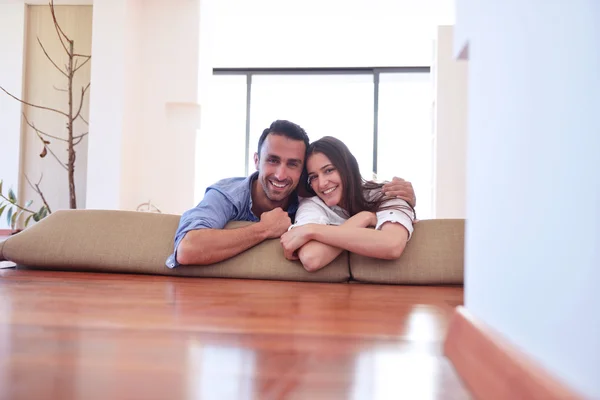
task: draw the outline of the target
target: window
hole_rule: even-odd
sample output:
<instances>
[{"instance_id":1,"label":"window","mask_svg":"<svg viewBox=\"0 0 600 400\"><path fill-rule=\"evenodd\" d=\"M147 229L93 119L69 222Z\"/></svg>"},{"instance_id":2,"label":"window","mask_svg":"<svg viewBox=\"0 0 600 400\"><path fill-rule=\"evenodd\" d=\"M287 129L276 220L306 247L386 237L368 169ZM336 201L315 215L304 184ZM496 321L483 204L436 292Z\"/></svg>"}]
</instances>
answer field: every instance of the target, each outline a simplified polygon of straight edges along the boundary
<instances>
[{"instance_id":1,"label":"window","mask_svg":"<svg viewBox=\"0 0 600 400\"><path fill-rule=\"evenodd\" d=\"M197 136L196 145L196 160L195 173L196 179L195 196L197 204L203 197L206 187L223 178L245 175L244 165L246 120L246 75L214 75L212 79L210 90L209 101L202 105L201 112L201 126Z\"/></svg>"},{"instance_id":2,"label":"window","mask_svg":"<svg viewBox=\"0 0 600 400\"><path fill-rule=\"evenodd\" d=\"M215 70L210 100L202 111L202 126L197 140L196 199L200 201L207 186L225 177L244 176L255 171L253 158L261 132L277 119L287 119L301 125L313 141L325 136L334 136L343 141L357 158L363 177L367 179L390 180L394 175L412 181L418 200L417 215L421 220L433 217L432 201L433 197L432 166L433 159L431 110L433 90L430 81L429 67L412 68L385 68L274 70Z\"/></svg>"},{"instance_id":3,"label":"window","mask_svg":"<svg viewBox=\"0 0 600 400\"><path fill-rule=\"evenodd\" d=\"M378 140L377 169L378 179L389 180L395 175L410 181L417 195L417 215L420 220L433 217L433 150L432 103L433 92L428 73L414 73L410 74L394 73L381 73L379 85Z\"/></svg>"},{"instance_id":4,"label":"window","mask_svg":"<svg viewBox=\"0 0 600 400\"><path fill-rule=\"evenodd\" d=\"M277 119L286 119L297 123L305 129L312 142L324 136L334 136L343 141L356 157L364 173L372 172L373 148L373 80L371 75L351 75L261 75L253 77L250 120L250 172L255 169L252 160L261 132Z\"/></svg>"}]
</instances>

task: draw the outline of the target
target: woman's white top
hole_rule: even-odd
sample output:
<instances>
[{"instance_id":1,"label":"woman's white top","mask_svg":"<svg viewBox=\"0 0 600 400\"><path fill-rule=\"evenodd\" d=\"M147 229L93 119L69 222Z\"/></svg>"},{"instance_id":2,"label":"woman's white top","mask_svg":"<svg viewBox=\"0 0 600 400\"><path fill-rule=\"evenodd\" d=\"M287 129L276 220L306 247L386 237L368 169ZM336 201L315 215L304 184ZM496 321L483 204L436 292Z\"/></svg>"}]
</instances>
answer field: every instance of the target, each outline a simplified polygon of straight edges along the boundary
<instances>
[{"instance_id":1,"label":"woman's white top","mask_svg":"<svg viewBox=\"0 0 600 400\"><path fill-rule=\"evenodd\" d=\"M317 196L305 198L300 198L299 205L295 218L295 222L289 229L303 225L313 223L327 225L342 225L349 217L345 210L338 206L329 207ZM409 241L413 231L413 223L415 219L414 213L407 202L401 199L391 199L383 202L382 207L389 206L401 206L403 209L387 209L376 212L377 220L377 224L375 228L379 230L385 222L398 223L405 227L409 234ZM382 189L375 189L370 191L370 198L374 198Z\"/></svg>"}]
</instances>

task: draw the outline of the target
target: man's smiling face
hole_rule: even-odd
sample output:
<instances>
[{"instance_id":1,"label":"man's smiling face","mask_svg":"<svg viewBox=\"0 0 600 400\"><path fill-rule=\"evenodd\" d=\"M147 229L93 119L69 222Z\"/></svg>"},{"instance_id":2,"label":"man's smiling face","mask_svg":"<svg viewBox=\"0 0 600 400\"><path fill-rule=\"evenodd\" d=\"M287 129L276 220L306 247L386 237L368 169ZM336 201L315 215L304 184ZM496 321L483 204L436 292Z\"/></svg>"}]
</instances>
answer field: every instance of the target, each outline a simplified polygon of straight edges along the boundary
<instances>
[{"instance_id":1,"label":"man's smiling face","mask_svg":"<svg viewBox=\"0 0 600 400\"><path fill-rule=\"evenodd\" d=\"M286 200L296 188L299 182L302 171L306 148L305 143L301 140L295 140L280 134L274 133L270 133L266 138L261 148L260 158L256 152L254 158L256 168L259 172L258 180L260 183L266 196L270 201L279 202Z\"/></svg>"}]
</instances>

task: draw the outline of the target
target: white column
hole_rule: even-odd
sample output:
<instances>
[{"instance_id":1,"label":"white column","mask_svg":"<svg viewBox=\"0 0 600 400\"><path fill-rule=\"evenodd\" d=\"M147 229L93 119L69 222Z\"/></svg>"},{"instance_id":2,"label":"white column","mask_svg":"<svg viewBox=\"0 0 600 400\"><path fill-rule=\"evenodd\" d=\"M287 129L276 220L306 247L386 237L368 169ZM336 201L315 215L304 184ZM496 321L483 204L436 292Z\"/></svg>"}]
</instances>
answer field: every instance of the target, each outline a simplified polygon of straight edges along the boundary
<instances>
[{"instance_id":1,"label":"white column","mask_svg":"<svg viewBox=\"0 0 600 400\"><path fill-rule=\"evenodd\" d=\"M472 314L489 325L557 377L588 398L600 398L600 299L598 293L600 282L600 74L600 2L592 0L546 2L532 1L478 2L477 13L467 11L457 17L458 24L465 22L470 26L469 38L468 127L466 268L466 306Z\"/></svg>"},{"instance_id":2,"label":"white column","mask_svg":"<svg viewBox=\"0 0 600 400\"><path fill-rule=\"evenodd\" d=\"M199 41L200 21L199 0L179 0L168 2L160 0L106 0L94 5L92 73L93 89L90 100L90 139L89 143L87 208L123 209L134 210L136 206L149 200L164 212L181 213L194 206L194 160L195 138L199 123L198 90Z\"/></svg>"},{"instance_id":3,"label":"white column","mask_svg":"<svg viewBox=\"0 0 600 400\"><path fill-rule=\"evenodd\" d=\"M19 98L23 96L23 78L24 44L26 8L25 4L18 2L0 3L0 52L1 56L0 67L0 86ZM0 91L0 178L3 182L3 193L6 194L11 187L18 195L19 191L18 187L20 168L21 124L21 104L4 93ZM8 229L5 218L0 218L0 229Z\"/></svg>"},{"instance_id":4,"label":"white column","mask_svg":"<svg viewBox=\"0 0 600 400\"><path fill-rule=\"evenodd\" d=\"M467 61L457 60L453 57L453 36L454 28L450 26L439 26L437 35L435 61L432 70L435 83L435 160L435 218L466 218L466 170L467 126Z\"/></svg>"},{"instance_id":5,"label":"white column","mask_svg":"<svg viewBox=\"0 0 600 400\"><path fill-rule=\"evenodd\" d=\"M126 49L128 31L127 8L129 1L115 0L105 0L94 3L93 18L91 73L92 88L90 95L90 130L88 147L87 185L86 208L120 209L123 126L125 99L125 73Z\"/></svg>"}]
</instances>

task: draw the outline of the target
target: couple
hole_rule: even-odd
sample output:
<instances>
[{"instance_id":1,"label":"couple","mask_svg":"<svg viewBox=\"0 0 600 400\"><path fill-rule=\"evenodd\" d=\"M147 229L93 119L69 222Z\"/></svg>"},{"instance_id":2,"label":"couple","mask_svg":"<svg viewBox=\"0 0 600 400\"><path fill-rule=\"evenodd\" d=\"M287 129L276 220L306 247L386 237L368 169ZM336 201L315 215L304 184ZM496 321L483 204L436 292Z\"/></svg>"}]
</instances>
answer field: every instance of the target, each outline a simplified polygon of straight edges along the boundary
<instances>
[{"instance_id":1,"label":"couple","mask_svg":"<svg viewBox=\"0 0 600 400\"><path fill-rule=\"evenodd\" d=\"M329 264L344 250L375 258L394 259L400 256L413 231L415 196L411 183L396 178L384 185L362 180L356 159L342 142L332 137L325 137L310 144L307 134L300 126L286 120L277 120L262 132L254 158L257 171L248 177L224 179L207 188L203 200L194 208L187 211L182 215L175 237L174 253L166 260L167 267L173 268L183 265L209 265L235 256L267 239L280 238L286 258L293 260L299 259L307 271L315 271ZM223 229L229 221L252 221L258 223L235 229ZM297 186L299 190L303 197L299 200Z\"/></svg>"}]
</instances>

